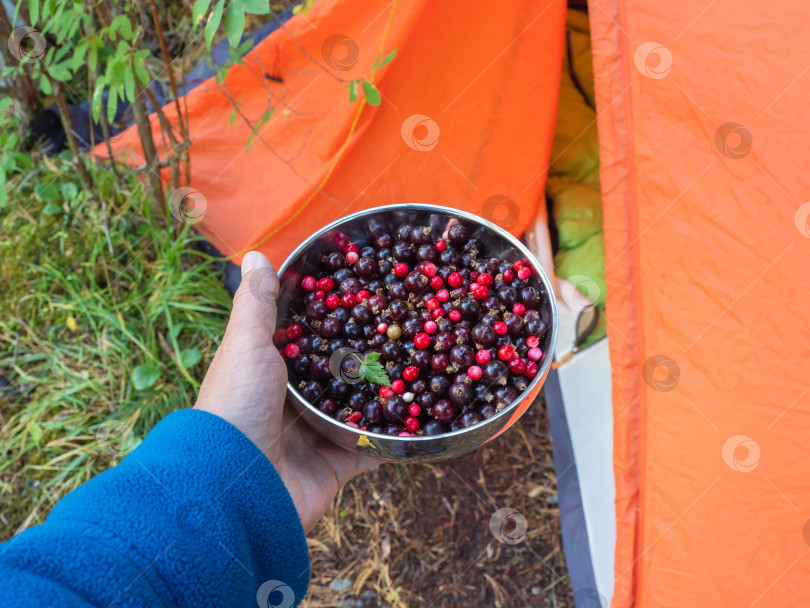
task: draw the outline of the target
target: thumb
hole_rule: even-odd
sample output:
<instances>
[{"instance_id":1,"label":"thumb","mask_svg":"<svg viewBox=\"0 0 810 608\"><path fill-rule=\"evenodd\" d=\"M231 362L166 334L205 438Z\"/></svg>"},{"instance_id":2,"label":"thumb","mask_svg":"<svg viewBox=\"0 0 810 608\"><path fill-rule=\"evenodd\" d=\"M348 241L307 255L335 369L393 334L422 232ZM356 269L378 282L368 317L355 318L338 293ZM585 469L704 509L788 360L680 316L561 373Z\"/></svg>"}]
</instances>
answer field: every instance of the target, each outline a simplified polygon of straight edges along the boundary
<instances>
[{"instance_id":1,"label":"thumb","mask_svg":"<svg viewBox=\"0 0 810 608\"><path fill-rule=\"evenodd\" d=\"M248 337L247 332L253 333L265 330L271 338L276 327L277 305L277 300L279 292L279 280L276 270L265 256L257 251L251 251L244 256L241 268L242 279L239 288L235 294L229 329L233 326L233 331Z\"/></svg>"}]
</instances>

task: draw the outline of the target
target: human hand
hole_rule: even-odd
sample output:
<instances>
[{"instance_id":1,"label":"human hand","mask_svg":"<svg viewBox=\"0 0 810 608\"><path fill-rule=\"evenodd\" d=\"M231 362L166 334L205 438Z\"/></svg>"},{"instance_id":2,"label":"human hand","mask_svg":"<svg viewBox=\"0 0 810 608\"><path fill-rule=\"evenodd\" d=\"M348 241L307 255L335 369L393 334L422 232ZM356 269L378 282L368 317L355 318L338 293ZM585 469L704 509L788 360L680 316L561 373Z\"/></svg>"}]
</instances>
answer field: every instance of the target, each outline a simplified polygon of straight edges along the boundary
<instances>
[{"instance_id":1,"label":"human hand","mask_svg":"<svg viewBox=\"0 0 810 608\"><path fill-rule=\"evenodd\" d=\"M233 308L226 332L203 381L195 408L218 415L237 427L263 451L274 465L292 498L306 532L312 529L331 503L340 487L358 473L377 466L377 461L340 447L319 435L294 412L284 406L287 378L286 365L271 339L276 327L279 280L275 270L265 256L257 252L249 252L243 259L241 284L235 295Z\"/></svg>"}]
</instances>

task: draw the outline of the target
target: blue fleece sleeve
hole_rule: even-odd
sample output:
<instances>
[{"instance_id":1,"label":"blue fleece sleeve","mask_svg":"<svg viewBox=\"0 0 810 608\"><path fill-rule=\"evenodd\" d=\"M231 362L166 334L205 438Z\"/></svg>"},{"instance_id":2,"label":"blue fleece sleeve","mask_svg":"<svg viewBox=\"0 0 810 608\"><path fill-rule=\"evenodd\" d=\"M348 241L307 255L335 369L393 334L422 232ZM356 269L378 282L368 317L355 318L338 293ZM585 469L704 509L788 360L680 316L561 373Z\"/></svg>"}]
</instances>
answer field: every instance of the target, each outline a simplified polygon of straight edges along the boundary
<instances>
[{"instance_id":1,"label":"blue fleece sleeve","mask_svg":"<svg viewBox=\"0 0 810 608\"><path fill-rule=\"evenodd\" d=\"M118 608L132 606L199 608L204 606L265 607L291 608L302 600L309 582L310 565L304 532L289 494L269 460L244 434L221 418L192 409L175 412L160 422L139 446L116 467L101 474L66 496L56 505L44 524L26 530L0 546L0 605L5 608L45 606Z\"/></svg>"}]
</instances>

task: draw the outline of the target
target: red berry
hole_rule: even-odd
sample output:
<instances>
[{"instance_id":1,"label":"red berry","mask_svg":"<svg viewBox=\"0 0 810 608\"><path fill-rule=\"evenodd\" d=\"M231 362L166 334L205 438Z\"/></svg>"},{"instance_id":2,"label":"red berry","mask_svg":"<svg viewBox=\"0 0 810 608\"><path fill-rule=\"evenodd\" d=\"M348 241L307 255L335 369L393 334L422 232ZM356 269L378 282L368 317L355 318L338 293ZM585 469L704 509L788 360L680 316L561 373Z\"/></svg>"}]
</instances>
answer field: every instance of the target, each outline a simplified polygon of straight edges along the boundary
<instances>
[{"instance_id":1,"label":"red berry","mask_svg":"<svg viewBox=\"0 0 810 608\"><path fill-rule=\"evenodd\" d=\"M447 281L450 286L455 287L460 287L463 283L463 278L461 274L457 272L453 272L448 276Z\"/></svg>"},{"instance_id":2,"label":"red berry","mask_svg":"<svg viewBox=\"0 0 810 608\"><path fill-rule=\"evenodd\" d=\"M345 251L345 247L351 242L350 237L344 233L337 233L335 236L335 241L338 248Z\"/></svg>"},{"instance_id":3,"label":"red berry","mask_svg":"<svg viewBox=\"0 0 810 608\"><path fill-rule=\"evenodd\" d=\"M517 356L514 348L510 345L505 345L499 348L498 353L499 358L504 361L510 361Z\"/></svg>"},{"instance_id":4,"label":"red berry","mask_svg":"<svg viewBox=\"0 0 810 608\"><path fill-rule=\"evenodd\" d=\"M515 374L518 375L522 374L525 370L526 366L526 361L516 356L516 357L511 360L508 365L510 371Z\"/></svg>"},{"instance_id":5,"label":"red berry","mask_svg":"<svg viewBox=\"0 0 810 608\"><path fill-rule=\"evenodd\" d=\"M412 416L406 419L404 425L405 423L405 428L412 432L416 431L420 428L420 424L418 419Z\"/></svg>"},{"instance_id":6,"label":"red berry","mask_svg":"<svg viewBox=\"0 0 810 608\"><path fill-rule=\"evenodd\" d=\"M474 380L479 380L482 376L482 369L476 365L468 367L467 374L470 378Z\"/></svg>"},{"instance_id":7,"label":"red berry","mask_svg":"<svg viewBox=\"0 0 810 608\"><path fill-rule=\"evenodd\" d=\"M415 366L412 365L405 368L403 372L403 378L408 381L412 381L418 378L419 374L419 369Z\"/></svg>"},{"instance_id":8,"label":"red berry","mask_svg":"<svg viewBox=\"0 0 810 608\"><path fill-rule=\"evenodd\" d=\"M511 269L506 269L503 273L503 277L504 281L508 282L512 282L514 280L515 276L515 272Z\"/></svg>"},{"instance_id":9,"label":"red berry","mask_svg":"<svg viewBox=\"0 0 810 608\"><path fill-rule=\"evenodd\" d=\"M433 318L436 319L443 317L445 315L445 311L441 308L439 308L433 311L432 312Z\"/></svg>"},{"instance_id":10,"label":"red berry","mask_svg":"<svg viewBox=\"0 0 810 608\"><path fill-rule=\"evenodd\" d=\"M513 263L513 267L516 271L523 267L524 267L525 263L524 260L519 260Z\"/></svg>"},{"instance_id":11,"label":"red berry","mask_svg":"<svg viewBox=\"0 0 810 608\"><path fill-rule=\"evenodd\" d=\"M408 410L411 416L416 417L418 417L421 413L421 408L419 404L413 403L414 404L410 405Z\"/></svg>"},{"instance_id":12,"label":"red berry","mask_svg":"<svg viewBox=\"0 0 810 608\"><path fill-rule=\"evenodd\" d=\"M487 298L489 294L487 287L482 285L478 285L476 289L473 292L476 299L483 300Z\"/></svg>"},{"instance_id":13,"label":"red berry","mask_svg":"<svg viewBox=\"0 0 810 608\"><path fill-rule=\"evenodd\" d=\"M360 430L367 431L369 430L367 425L360 425L359 428Z\"/></svg>"},{"instance_id":14,"label":"red berry","mask_svg":"<svg viewBox=\"0 0 810 608\"><path fill-rule=\"evenodd\" d=\"M358 424L355 422L350 421L346 421L345 424L351 427L359 429L360 428Z\"/></svg>"},{"instance_id":15,"label":"red berry","mask_svg":"<svg viewBox=\"0 0 810 608\"><path fill-rule=\"evenodd\" d=\"M304 290L309 291L314 291L317 286L317 282L313 276L307 276L302 279L301 285Z\"/></svg>"},{"instance_id":16,"label":"red berry","mask_svg":"<svg viewBox=\"0 0 810 608\"><path fill-rule=\"evenodd\" d=\"M443 280L441 277L437 276L433 276L430 280L430 287L435 290L437 290L441 288L443 284Z\"/></svg>"},{"instance_id":17,"label":"red berry","mask_svg":"<svg viewBox=\"0 0 810 608\"><path fill-rule=\"evenodd\" d=\"M530 268L524 266L519 269L517 273L519 279L524 280L528 279L531 276L532 272Z\"/></svg>"},{"instance_id":18,"label":"red berry","mask_svg":"<svg viewBox=\"0 0 810 608\"><path fill-rule=\"evenodd\" d=\"M424 325L424 331L429 334L432 334L436 332L438 328L436 322L432 321L427 321Z\"/></svg>"},{"instance_id":19,"label":"red berry","mask_svg":"<svg viewBox=\"0 0 810 608\"><path fill-rule=\"evenodd\" d=\"M529 361L526 365L525 369L524 374L527 378L534 378L537 374L539 372L539 368L535 362Z\"/></svg>"},{"instance_id":20,"label":"red berry","mask_svg":"<svg viewBox=\"0 0 810 608\"><path fill-rule=\"evenodd\" d=\"M351 308L356 305L357 301L355 295L350 293L346 293L341 298L341 305L345 308Z\"/></svg>"},{"instance_id":21,"label":"red berry","mask_svg":"<svg viewBox=\"0 0 810 608\"><path fill-rule=\"evenodd\" d=\"M331 292L334 288L334 280L328 277L325 277L318 280L317 285L318 289L322 290L325 292Z\"/></svg>"},{"instance_id":22,"label":"red berry","mask_svg":"<svg viewBox=\"0 0 810 608\"><path fill-rule=\"evenodd\" d=\"M476 362L482 365L488 363L491 359L491 355L489 351L484 349L482 349L477 351L475 356Z\"/></svg>"},{"instance_id":23,"label":"red berry","mask_svg":"<svg viewBox=\"0 0 810 608\"><path fill-rule=\"evenodd\" d=\"M360 290L356 295L357 302L361 303L368 299L370 297L370 293L366 290Z\"/></svg>"},{"instance_id":24,"label":"red berry","mask_svg":"<svg viewBox=\"0 0 810 608\"><path fill-rule=\"evenodd\" d=\"M313 296L314 299L319 300L323 300L325 297L325 293L323 290L317 289L319 290L314 291Z\"/></svg>"},{"instance_id":25,"label":"red berry","mask_svg":"<svg viewBox=\"0 0 810 608\"><path fill-rule=\"evenodd\" d=\"M285 351L284 349L285 354L288 358L293 359L297 357L299 353L299 348L295 343L290 343L285 346Z\"/></svg>"},{"instance_id":26,"label":"red berry","mask_svg":"<svg viewBox=\"0 0 810 608\"><path fill-rule=\"evenodd\" d=\"M508 333L508 327L505 322L499 321L494 324L493 327L494 331L499 335L504 335Z\"/></svg>"},{"instance_id":27,"label":"red berry","mask_svg":"<svg viewBox=\"0 0 810 608\"><path fill-rule=\"evenodd\" d=\"M527 356L530 360L535 361L539 361L542 356L542 352L540 348L536 347L528 348Z\"/></svg>"},{"instance_id":28,"label":"red berry","mask_svg":"<svg viewBox=\"0 0 810 608\"><path fill-rule=\"evenodd\" d=\"M391 388L397 393L402 393L404 392L406 387L404 381L400 379L397 379L392 382L392 384Z\"/></svg>"},{"instance_id":29,"label":"red berry","mask_svg":"<svg viewBox=\"0 0 810 608\"><path fill-rule=\"evenodd\" d=\"M531 348L536 347L539 345L539 338L536 336L530 336L526 338L526 340L527 346Z\"/></svg>"},{"instance_id":30,"label":"red berry","mask_svg":"<svg viewBox=\"0 0 810 608\"><path fill-rule=\"evenodd\" d=\"M397 263L394 268L394 274L399 277L404 277L408 274L409 270L407 265L403 263Z\"/></svg>"},{"instance_id":31,"label":"red berry","mask_svg":"<svg viewBox=\"0 0 810 608\"><path fill-rule=\"evenodd\" d=\"M461 318L461 313L457 310L453 310L449 311L448 316L451 320L456 322L460 320Z\"/></svg>"},{"instance_id":32,"label":"red berry","mask_svg":"<svg viewBox=\"0 0 810 608\"><path fill-rule=\"evenodd\" d=\"M297 324L293 324L288 327L286 331L289 340L296 340L302 336L303 332L301 325Z\"/></svg>"},{"instance_id":33,"label":"red berry","mask_svg":"<svg viewBox=\"0 0 810 608\"><path fill-rule=\"evenodd\" d=\"M430 336L426 333L418 333L414 338L414 343L415 347L421 349L427 349L430 345Z\"/></svg>"},{"instance_id":34,"label":"red berry","mask_svg":"<svg viewBox=\"0 0 810 608\"><path fill-rule=\"evenodd\" d=\"M353 264L356 263L359 258L359 254L353 251L346 254L346 259L349 264Z\"/></svg>"},{"instance_id":35,"label":"red berry","mask_svg":"<svg viewBox=\"0 0 810 608\"><path fill-rule=\"evenodd\" d=\"M422 266L421 271L425 276L432 277L436 276L437 269L435 264L431 262L425 262Z\"/></svg>"},{"instance_id":36,"label":"red berry","mask_svg":"<svg viewBox=\"0 0 810 608\"><path fill-rule=\"evenodd\" d=\"M448 290L446 289L441 289L436 293L436 297L440 302L444 302L446 301L450 298L450 294Z\"/></svg>"},{"instance_id":37,"label":"red berry","mask_svg":"<svg viewBox=\"0 0 810 608\"><path fill-rule=\"evenodd\" d=\"M393 397L395 393L393 389L391 387L383 386L379 388L379 394L381 398L387 399Z\"/></svg>"},{"instance_id":38,"label":"red berry","mask_svg":"<svg viewBox=\"0 0 810 608\"><path fill-rule=\"evenodd\" d=\"M514 314L518 315L522 315L524 314L526 310L525 306L521 303L515 303L512 310Z\"/></svg>"},{"instance_id":39,"label":"red berry","mask_svg":"<svg viewBox=\"0 0 810 608\"><path fill-rule=\"evenodd\" d=\"M347 418L348 421L357 423L358 422L362 419L363 415L361 411L353 411Z\"/></svg>"},{"instance_id":40,"label":"red berry","mask_svg":"<svg viewBox=\"0 0 810 608\"><path fill-rule=\"evenodd\" d=\"M327 307L333 310L338 308L340 305L340 299L337 295L333 294L326 297L326 303Z\"/></svg>"},{"instance_id":41,"label":"red berry","mask_svg":"<svg viewBox=\"0 0 810 608\"><path fill-rule=\"evenodd\" d=\"M477 278L477 282L482 285L486 287L490 287L493 283L493 276L488 273L481 273Z\"/></svg>"},{"instance_id":42,"label":"red berry","mask_svg":"<svg viewBox=\"0 0 810 608\"><path fill-rule=\"evenodd\" d=\"M350 243L345 246L344 251L347 254L351 252L353 252L359 254L360 249L358 245L354 243Z\"/></svg>"},{"instance_id":43,"label":"red berry","mask_svg":"<svg viewBox=\"0 0 810 608\"><path fill-rule=\"evenodd\" d=\"M471 279L473 282L472 281L469 287L470 291L474 292L480 287L479 283L475 282L474 279L473 280L471 276Z\"/></svg>"},{"instance_id":44,"label":"red berry","mask_svg":"<svg viewBox=\"0 0 810 608\"><path fill-rule=\"evenodd\" d=\"M377 332L381 334L386 333L388 326L386 323L379 323L377 327Z\"/></svg>"},{"instance_id":45,"label":"red berry","mask_svg":"<svg viewBox=\"0 0 810 608\"><path fill-rule=\"evenodd\" d=\"M442 240L441 240L437 242L435 246L438 251L442 252L446 250L447 246L446 242Z\"/></svg>"},{"instance_id":46,"label":"red berry","mask_svg":"<svg viewBox=\"0 0 810 608\"><path fill-rule=\"evenodd\" d=\"M426 307L430 310L435 310L439 308L441 303L440 302L436 297L431 297L426 303Z\"/></svg>"}]
</instances>

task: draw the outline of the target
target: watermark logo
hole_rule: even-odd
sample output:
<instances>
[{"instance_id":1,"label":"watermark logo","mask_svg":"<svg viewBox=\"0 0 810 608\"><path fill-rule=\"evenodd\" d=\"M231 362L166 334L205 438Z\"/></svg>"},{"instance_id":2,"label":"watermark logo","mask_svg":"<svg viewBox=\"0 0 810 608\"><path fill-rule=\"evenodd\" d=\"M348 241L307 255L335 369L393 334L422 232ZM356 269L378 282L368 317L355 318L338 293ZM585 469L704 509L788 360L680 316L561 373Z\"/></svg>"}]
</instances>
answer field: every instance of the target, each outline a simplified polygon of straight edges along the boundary
<instances>
[{"instance_id":1,"label":"watermark logo","mask_svg":"<svg viewBox=\"0 0 810 608\"><path fill-rule=\"evenodd\" d=\"M352 69L358 62L360 53L359 47L353 39L347 36L340 34L334 34L326 39L323 44L321 50L321 55L324 61L330 68L341 71L347 71Z\"/></svg>"},{"instance_id":2,"label":"watermark logo","mask_svg":"<svg viewBox=\"0 0 810 608\"><path fill-rule=\"evenodd\" d=\"M609 603L605 597L592 588L581 588L574 591L573 597L574 601L574 605L578 608L609 608Z\"/></svg>"},{"instance_id":3,"label":"watermark logo","mask_svg":"<svg viewBox=\"0 0 810 608\"><path fill-rule=\"evenodd\" d=\"M655 355L647 359L643 367L642 374L645 381L649 387L655 390L663 392L668 392L672 390L677 386L680 376L680 369L677 363L672 359L663 355Z\"/></svg>"},{"instance_id":4,"label":"watermark logo","mask_svg":"<svg viewBox=\"0 0 810 608\"><path fill-rule=\"evenodd\" d=\"M527 534L528 528L528 523L526 517L518 511L512 508L504 507L494 512L490 519L489 526L491 532L494 537L501 542L506 544L513 545L518 544L524 540Z\"/></svg>"},{"instance_id":5,"label":"watermark logo","mask_svg":"<svg viewBox=\"0 0 810 608\"><path fill-rule=\"evenodd\" d=\"M741 124L734 122L727 122L720 126L715 133L714 140L715 145L718 151L725 156L732 159L740 159L745 157L750 151L752 147L753 139L751 131Z\"/></svg>"},{"instance_id":6,"label":"watermark logo","mask_svg":"<svg viewBox=\"0 0 810 608\"><path fill-rule=\"evenodd\" d=\"M41 33L33 27L26 26L16 28L8 39L8 47L9 51L13 57L22 63L31 63L40 59L45 53L47 45L45 40Z\"/></svg>"},{"instance_id":7,"label":"watermark logo","mask_svg":"<svg viewBox=\"0 0 810 608\"><path fill-rule=\"evenodd\" d=\"M204 196L196 189L189 187L181 187L176 189L170 194L169 203L171 216L178 222L190 224L196 224L202 220L207 207L207 202Z\"/></svg>"},{"instance_id":8,"label":"watermark logo","mask_svg":"<svg viewBox=\"0 0 810 608\"><path fill-rule=\"evenodd\" d=\"M482 217L498 225L508 231L516 225L520 216L520 207L514 200L504 195L496 194L487 198L483 205L482 212Z\"/></svg>"},{"instance_id":9,"label":"watermark logo","mask_svg":"<svg viewBox=\"0 0 810 608\"><path fill-rule=\"evenodd\" d=\"M664 46L656 42L647 42L640 45L637 49L634 56L634 63L637 70L644 76L651 79L661 79L667 76L671 69L673 60L671 52Z\"/></svg>"},{"instance_id":10,"label":"watermark logo","mask_svg":"<svg viewBox=\"0 0 810 608\"><path fill-rule=\"evenodd\" d=\"M340 379L347 384L354 384L358 383L362 380L361 367L365 356L355 349L348 347L338 348L330 357L329 362L329 368L333 376Z\"/></svg>"},{"instance_id":11,"label":"watermark logo","mask_svg":"<svg viewBox=\"0 0 810 608\"><path fill-rule=\"evenodd\" d=\"M760 446L752 439L743 435L734 435L725 442L722 449L722 456L725 463L734 470L745 473L753 471L758 465L760 458Z\"/></svg>"},{"instance_id":12,"label":"watermark logo","mask_svg":"<svg viewBox=\"0 0 810 608\"><path fill-rule=\"evenodd\" d=\"M807 238L810 238L810 201L800 206L797 210L794 216L794 221L797 229L801 235Z\"/></svg>"},{"instance_id":13,"label":"watermark logo","mask_svg":"<svg viewBox=\"0 0 810 608\"><path fill-rule=\"evenodd\" d=\"M267 580L259 588L256 595L257 605L261 608L290 608L295 605L295 595L291 587L280 581L276 580Z\"/></svg>"},{"instance_id":14,"label":"watermark logo","mask_svg":"<svg viewBox=\"0 0 810 608\"><path fill-rule=\"evenodd\" d=\"M561 288L561 296L567 307L575 311L584 309L590 307L596 307L601 297L601 290L596 282L586 275L574 275L567 278Z\"/></svg>"},{"instance_id":15,"label":"watermark logo","mask_svg":"<svg viewBox=\"0 0 810 608\"><path fill-rule=\"evenodd\" d=\"M252 271L249 275L248 287L251 294L262 303L269 304L276 300L278 296L279 286L279 280L277 274L274 269L266 266L261 266Z\"/></svg>"},{"instance_id":16,"label":"watermark logo","mask_svg":"<svg viewBox=\"0 0 810 608\"><path fill-rule=\"evenodd\" d=\"M123 456L134 448L136 443L136 437L131 427L122 421L112 420L103 423L96 431L96 441L108 455L115 457Z\"/></svg>"},{"instance_id":17,"label":"watermark logo","mask_svg":"<svg viewBox=\"0 0 810 608\"><path fill-rule=\"evenodd\" d=\"M402 137L405 143L412 149L418 151L429 151L435 148L438 142L440 131L438 124L426 115L418 114L413 114L403 122L401 130Z\"/></svg>"}]
</instances>

